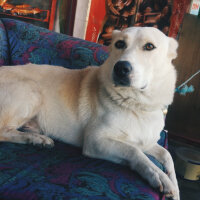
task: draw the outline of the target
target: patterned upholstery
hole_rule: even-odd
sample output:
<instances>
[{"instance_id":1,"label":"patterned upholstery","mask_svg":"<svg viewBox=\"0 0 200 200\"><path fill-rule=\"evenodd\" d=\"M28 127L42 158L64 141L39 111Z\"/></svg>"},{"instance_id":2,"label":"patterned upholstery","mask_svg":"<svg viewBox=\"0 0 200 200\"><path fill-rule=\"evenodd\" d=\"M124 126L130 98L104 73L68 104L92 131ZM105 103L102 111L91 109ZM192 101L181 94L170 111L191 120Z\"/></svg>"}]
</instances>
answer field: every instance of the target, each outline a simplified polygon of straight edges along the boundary
<instances>
[{"instance_id":1,"label":"patterned upholstery","mask_svg":"<svg viewBox=\"0 0 200 200\"><path fill-rule=\"evenodd\" d=\"M2 21L0 21L0 67L1 65L5 65L9 64L8 48L9 43L8 45L8 43L6 30L4 24L3 25Z\"/></svg>"},{"instance_id":2,"label":"patterned upholstery","mask_svg":"<svg viewBox=\"0 0 200 200\"><path fill-rule=\"evenodd\" d=\"M127 167L116 164L103 160L87 158L81 154L81 149L56 141L54 149L47 149L26 145L6 143L0 143L0 200L49 200L53 199L58 200L85 200L89 199L94 200L157 200L164 199L164 196L157 191L151 188L148 183L144 180L136 173L132 171ZM108 55L107 49L103 46L49 31L45 29L21 22L9 19L1 19L0 24L0 65L11 65L22 64L30 62L44 64L61 65L70 68L83 68L89 65L98 65L102 64ZM167 135L163 130L159 144L167 148ZM152 157L148 156L150 160L163 170L163 166Z\"/></svg>"},{"instance_id":3,"label":"patterned upholstery","mask_svg":"<svg viewBox=\"0 0 200 200\"><path fill-rule=\"evenodd\" d=\"M50 31L46 29L22 22L10 19L1 19L0 24L0 37L1 45L0 54L1 64L8 64L13 65L29 63L46 64L56 65L63 66L69 68L83 68L89 65L99 65L103 63L107 57L108 53L107 48L94 43L93 43ZM9 47L9 58L5 55ZM9 59L9 63L6 63Z\"/></svg>"}]
</instances>

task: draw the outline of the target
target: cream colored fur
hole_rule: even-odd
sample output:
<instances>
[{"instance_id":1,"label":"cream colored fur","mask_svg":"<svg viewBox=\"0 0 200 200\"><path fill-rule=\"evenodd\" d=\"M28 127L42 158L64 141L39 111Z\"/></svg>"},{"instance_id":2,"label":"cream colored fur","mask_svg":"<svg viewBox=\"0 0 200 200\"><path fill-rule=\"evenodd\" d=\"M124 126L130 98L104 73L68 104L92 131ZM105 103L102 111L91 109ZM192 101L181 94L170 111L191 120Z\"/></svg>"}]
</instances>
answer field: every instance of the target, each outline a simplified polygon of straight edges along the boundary
<instances>
[{"instance_id":1,"label":"cream colored fur","mask_svg":"<svg viewBox=\"0 0 200 200\"><path fill-rule=\"evenodd\" d=\"M173 162L171 157L167 150L157 145L164 122L162 108L172 103L175 88L176 74L174 67L171 62L176 56L177 42L173 39L166 36L155 28L129 28L121 32L119 31L113 31L113 38L110 50L110 56L101 67L89 67L83 70L71 70L60 67L30 64L23 66L0 67L0 141L5 141L21 143L29 143L38 144L46 146L53 146L53 139L57 139L78 146L83 147L83 154L92 157L106 159L118 163L127 163L132 169L136 171L148 181L153 187L158 188L168 196L179 199L179 191L176 179ZM114 64L119 61L129 61L133 68L130 77L131 83L129 87L125 87L115 86L112 76ZM163 172L157 167L146 157L145 153L152 155L165 165L168 175ZM127 44L127 48L123 49L116 49L115 42L122 39ZM144 50L145 43L152 43L156 48L150 51ZM26 131L24 132L17 130L21 127Z\"/></svg>"}]
</instances>

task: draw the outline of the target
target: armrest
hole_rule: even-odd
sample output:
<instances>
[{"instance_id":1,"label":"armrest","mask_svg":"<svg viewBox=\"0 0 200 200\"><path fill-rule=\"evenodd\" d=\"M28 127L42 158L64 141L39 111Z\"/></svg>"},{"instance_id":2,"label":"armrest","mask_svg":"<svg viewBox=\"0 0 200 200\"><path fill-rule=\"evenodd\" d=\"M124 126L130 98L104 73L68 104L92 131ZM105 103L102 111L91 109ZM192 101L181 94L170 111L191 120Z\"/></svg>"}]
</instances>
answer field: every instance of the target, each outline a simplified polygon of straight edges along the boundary
<instances>
[{"instance_id":1,"label":"armrest","mask_svg":"<svg viewBox=\"0 0 200 200\"><path fill-rule=\"evenodd\" d=\"M83 68L89 65L100 65L106 60L108 56L108 52L107 48L101 45L83 40L54 32L48 30L44 28L39 27L23 22L11 19L2 19L7 32L9 42L11 61L12 65L29 63L44 64L56 65L63 66L69 68Z\"/></svg>"},{"instance_id":2,"label":"armrest","mask_svg":"<svg viewBox=\"0 0 200 200\"><path fill-rule=\"evenodd\" d=\"M4 65L8 65L9 64L8 51L8 44L6 30L4 25L0 19L0 66Z\"/></svg>"}]
</instances>

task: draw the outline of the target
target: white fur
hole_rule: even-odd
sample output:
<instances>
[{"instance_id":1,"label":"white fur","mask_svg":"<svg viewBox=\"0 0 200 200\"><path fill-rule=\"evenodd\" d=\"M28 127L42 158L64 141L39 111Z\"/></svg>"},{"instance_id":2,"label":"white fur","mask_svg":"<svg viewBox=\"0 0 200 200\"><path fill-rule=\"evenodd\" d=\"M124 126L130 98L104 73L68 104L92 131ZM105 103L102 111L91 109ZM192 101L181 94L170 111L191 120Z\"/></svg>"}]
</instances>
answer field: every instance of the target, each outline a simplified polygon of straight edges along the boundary
<instances>
[{"instance_id":1,"label":"white fur","mask_svg":"<svg viewBox=\"0 0 200 200\"><path fill-rule=\"evenodd\" d=\"M166 36L155 28L129 28L123 31L114 31L110 55L106 62L99 68L94 67L83 70L70 70L59 67L47 66L48 65L38 66L33 64L29 64L25 66L3 67L0 70L0 140L13 142L41 144L47 146L53 146L53 142L48 136L52 137L71 144L83 147L83 153L88 156L105 159L115 162L120 163L126 162L134 170L141 174L151 185L175 199L179 199L179 192L172 159L167 150L157 145L160 133L164 126L164 121L162 112L162 108L172 103L175 88L176 74L174 67L171 62L176 56L177 42L173 39ZM131 81L130 87L125 87L115 86L112 76L114 65L119 61L127 61L132 65L133 69L129 77ZM157 167L148 159L144 153L150 154L154 156L164 164L169 173L169 177ZM126 42L128 48L122 49L117 49L114 42L121 40ZM148 52L143 48L146 43L152 43L156 48ZM24 127L27 132L25 133L16 130L20 127ZM42 131L43 136L39 135Z\"/></svg>"}]
</instances>

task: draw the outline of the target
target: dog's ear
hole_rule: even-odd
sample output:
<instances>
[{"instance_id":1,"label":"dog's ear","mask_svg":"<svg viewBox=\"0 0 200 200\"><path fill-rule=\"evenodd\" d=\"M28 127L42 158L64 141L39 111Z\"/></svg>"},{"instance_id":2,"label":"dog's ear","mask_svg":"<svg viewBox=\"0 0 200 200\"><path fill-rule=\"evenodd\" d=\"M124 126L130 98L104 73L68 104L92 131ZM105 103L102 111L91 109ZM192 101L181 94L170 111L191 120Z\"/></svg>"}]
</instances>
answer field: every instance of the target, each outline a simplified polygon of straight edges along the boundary
<instances>
[{"instance_id":1,"label":"dog's ear","mask_svg":"<svg viewBox=\"0 0 200 200\"><path fill-rule=\"evenodd\" d=\"M120 35L121 31L119 30L113 30L112 33L112 41L110 45L109 46L109 52L113 51L112 50L112 43L115 39L116 37Z\"/></svg>"},{"instance_id":2,"label":"dog's ear","mask_svg":"<svg viewBox=\"0 0 200 200\"><path fill-rule=\"evenodd\" d=\"M169 44L168 51L168 55L171 60L175 59L177 57L177 53L178 43L174 38L169 38Z\"/></svg>"},{"instance_id":3,"label":"dog's ear","mask_svg":"<svg viewBox=\"0 0 200 200\"><path fill-rule=\"evenodd\" d=\"M117 35L118 37L121 32L120 30L113 30L112 35L112 39L113 41L115 37L116 38Z\"/></svg>"}]
</instances>

